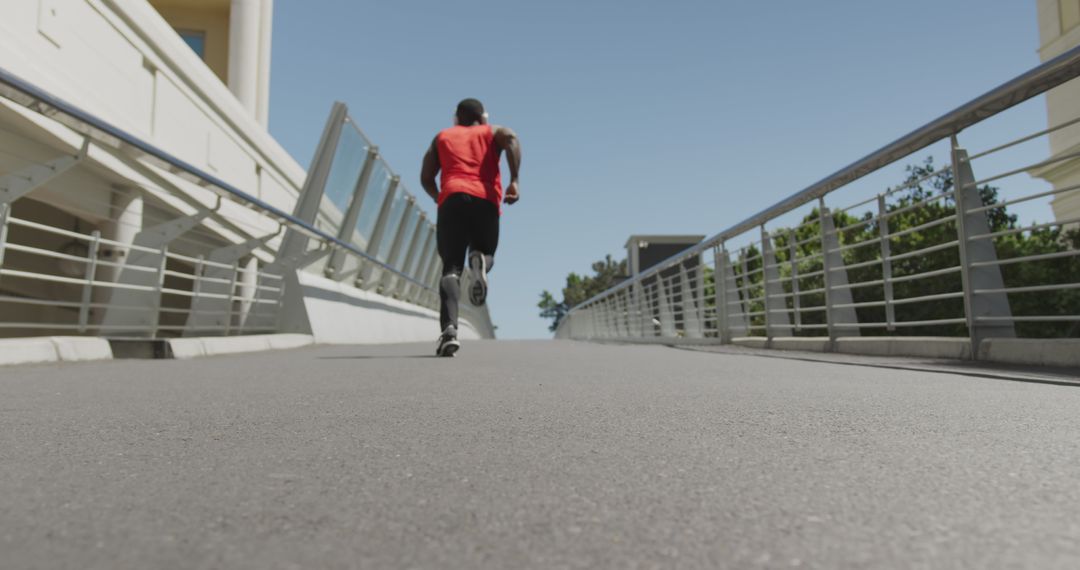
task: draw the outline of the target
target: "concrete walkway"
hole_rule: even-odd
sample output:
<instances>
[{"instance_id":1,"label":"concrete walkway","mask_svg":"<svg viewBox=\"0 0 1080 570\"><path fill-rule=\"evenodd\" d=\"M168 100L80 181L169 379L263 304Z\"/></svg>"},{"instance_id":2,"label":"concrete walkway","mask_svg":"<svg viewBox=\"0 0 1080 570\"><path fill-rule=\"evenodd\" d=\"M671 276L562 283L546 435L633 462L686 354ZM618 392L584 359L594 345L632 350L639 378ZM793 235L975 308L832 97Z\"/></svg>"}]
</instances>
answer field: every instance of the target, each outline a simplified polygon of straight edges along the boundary
<instances>
[{"instance_id":1,"label":"concrete walkway","mask_svg":"<svg viewBox=\"0 0 1080 570\"><path fill-rule=\"evenodd\" d=\"M457 359L428 358L434 344L367 347L322 347L181 361L115 361L11 367L0 370L0 566L6 569L347 568L1077 568L1080 560L1080 388L950 374L675 349L577 343L573 342L467 342Z\"/></svg>"}]
</instances>

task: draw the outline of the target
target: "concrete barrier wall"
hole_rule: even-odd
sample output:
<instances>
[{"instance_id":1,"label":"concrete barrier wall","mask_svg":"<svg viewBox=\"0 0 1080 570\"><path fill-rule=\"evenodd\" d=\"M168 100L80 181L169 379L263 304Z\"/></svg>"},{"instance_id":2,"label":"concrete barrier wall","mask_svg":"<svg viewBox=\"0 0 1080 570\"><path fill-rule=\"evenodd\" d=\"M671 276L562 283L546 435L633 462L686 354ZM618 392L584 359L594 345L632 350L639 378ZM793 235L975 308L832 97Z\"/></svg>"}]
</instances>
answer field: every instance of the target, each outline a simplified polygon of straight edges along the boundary
<instances>
[{"instance_id":1,"label":"concrete barrier wall","mask_svg":"<svg viewBox=\"0 0 1080 570\"><path fill-rule=\"evenodd\" d=\"M366 291L300 270L299 279L308 320L316 343L379 343L429 341L434 342L439 334L439 312ZM462 340L478 339L482 336L471 323L462 318L459 336Z\"/></svg>"}]
</instances>

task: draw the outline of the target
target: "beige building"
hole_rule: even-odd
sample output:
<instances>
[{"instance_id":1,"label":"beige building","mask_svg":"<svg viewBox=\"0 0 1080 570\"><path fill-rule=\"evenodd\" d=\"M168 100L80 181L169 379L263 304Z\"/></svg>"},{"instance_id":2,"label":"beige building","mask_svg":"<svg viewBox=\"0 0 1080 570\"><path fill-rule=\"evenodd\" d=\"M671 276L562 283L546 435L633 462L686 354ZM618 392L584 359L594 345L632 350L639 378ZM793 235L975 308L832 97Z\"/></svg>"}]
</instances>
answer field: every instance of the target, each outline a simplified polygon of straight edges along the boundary
<instances>
[{"instance_id":1,"label":"beige building","mask_svg":"<svg viewBox=\"0 0 1080 570\"><path fill-rule=\"evenodd\" d=\"M1040 43L1039 53L1041 61L1049 60L1080 44L1080 0L1037 0L1037 6ZM1071 81L1047 93L1048 126L1052 127L1066 122L1080 115L1080 81ZM1035 170L1031 173L1048 181L1057 189L1080 184L1080 159L1072 159L1053 164L1047 167ZM1051 157L1080 151L1080 125L1075 125L1052 133L1049 137ZM1051 203L1056 220L1080 220L1080 192L1071 192L1057 195Z\"/></svg>"},{"instance_id":2,"label":"beige building","mask_svg":"<svg viewBox=\"0 0 1080 570\"><path fill-rule=\"evenodd\" d=\"M269 88L273 0L149 0L150 3L207 65L264 127L268 125L269 105Z\"/></svg>"}]
</instances>

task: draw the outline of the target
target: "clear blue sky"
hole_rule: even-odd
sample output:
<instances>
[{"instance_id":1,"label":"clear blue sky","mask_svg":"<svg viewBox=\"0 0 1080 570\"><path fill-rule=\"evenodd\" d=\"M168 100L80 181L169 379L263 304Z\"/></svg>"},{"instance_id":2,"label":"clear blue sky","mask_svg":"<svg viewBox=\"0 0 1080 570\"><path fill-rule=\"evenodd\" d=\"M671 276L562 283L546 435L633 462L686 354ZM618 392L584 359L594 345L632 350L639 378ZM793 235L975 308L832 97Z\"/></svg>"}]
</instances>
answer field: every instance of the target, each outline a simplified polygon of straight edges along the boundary
<instances>
[{"instance_id":1,"label":"clear blue sky","mask_svg":"<svg viewBox=\"0 0 1080 570\"><path fill-rule=\"evenodd\" d=\"M561 291L567 272L588 272L590 263L610 253L622 259L626 237L634 233L716 233L1038 63L1035 0L845 0L703 1L549 0L542 2L446 1L275 0L270 132L306 168L333 100L342 100L414 194L423 195L417 179L422 155L436 131L449 126L456 101L468 96L483 100L494 122L514 127L523 143L522 202L506 209L489 302L502 339L549 336L535 306L541 290ZM961 140L972 149L990 147L991 134L1032 132L1046 126L1041 98ZM1050 209L1044 203L1023 212L1025 217L1046 217ZM1043 142L1031 152L1047 152ZM433 215L434 204L421 200Z\"/></svg>"}]
</instances>

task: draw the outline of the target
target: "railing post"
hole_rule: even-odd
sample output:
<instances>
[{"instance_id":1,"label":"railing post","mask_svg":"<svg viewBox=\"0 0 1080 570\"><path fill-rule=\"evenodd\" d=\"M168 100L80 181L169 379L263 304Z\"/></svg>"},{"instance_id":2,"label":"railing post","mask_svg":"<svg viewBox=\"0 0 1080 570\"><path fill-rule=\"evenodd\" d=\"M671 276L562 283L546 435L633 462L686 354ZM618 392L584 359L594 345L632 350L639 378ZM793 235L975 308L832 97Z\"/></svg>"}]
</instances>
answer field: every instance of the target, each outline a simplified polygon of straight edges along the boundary
<instances>
[{"instance_id":1,"label":"railing post","mask_svg":"<svg viewBox=\"0 0 1080 570\"><path fill-rule=\"evenodd\" d=\"M647 326L647 322L646 313L650 311L647 307L647 291L642 280L636 280L632 286L634 293L634 299L637 336L644 338L650 336L647 331L652 331Z\"/></svg>"},{"instance_id":2,"label":"railing post","mask_svg":"<svg viewBox=\"0 0 1080 570\"><path fill-rule=\"evenodd\" d=\"M732 339L738 336L749 336L750 332L748 310L749 304L739 286L733 265L730 260L730 254L725 247L723 251L725 266L725 284L727 295L725 306L728 316L728 326L730 335ZM733 305L739 307L740 317L732 324L730 309ZM744 258L742 266L745 273L746 266Z\"/></svg>"},{"instance_id":3,"label":"railing post","mask_svg":"<svg viewBox=\"0 0 1080 570\"><path fill-rule=\"evenodd\" d=\"M975 178L966 150L960 148L956 136L952 135L951 140L957 227L965 316L969 333L971 358L977 360L980 342L987 338L1015 338L1016 334L1007 293L1000 291L1006 287L997 262L996 248L992 238L987 237L976 239L972 237L991 233L987 211L968 212L972 209L985 206L975 184ZM980 323L980 317L992 317L1002 320ZM979 290L995 290L984 294Z\"/></svg>"},{"instance_id":4,"label":"railing post","mask_svg":"<svg viewBox=\"0 0 1080 570\"><path fill-rule=\"evenodd\" d=\"M154 294L154 301L152 306L151 327L151 338L157 338L159 330L166 268L168 257L168 244L161 246L159 253L160 257L160 262L156 276Z\"/></svg>"},{"instance_id":5,"label":"railing post","mask_svg":"<svg viewBox=\"0 0 1080 570\"><path fill-rule=\"evenodd\" d=\"M753 316L751 315L752 301L750 287L748 263L748 253L745 247L740 252L740 261L742 285L739 289L741 296L741 303L743 316L746 326L745 336L753 336L753 329L752 322Z\"/></svg>"},{"instance_id":6,"label":"railing post","mask_svg":"<svg viewBox=\"0 0 1080 570\"><path fill-rule=\"evenodd\" d=\"M232 274L228 288L226 292L227 297L226 304L226 316L224 324L224 336L229 336L231 332L233 316L233 309L234 297L239 271L239 261L234 261L232 265Z\"/></svg>"},{"instance_id":7,"label":"railing post","mask_svg":"<svg viewBox=\"0 0 1080 570\"><path fill-rule=\"evenodd\" d=\"M93 286L97 270L98 258L100 243L100 231L94 230L91 235L92 237L87 257L85 276L85 282L82 293L79 317L79 332L81 333L86 331L88 327L90 310L90 305L92 298Z\"/></svg>"},{"instance_id":8,"label":"railing post","mask_svg":"<svg viewBox=\"0 0 1080 570\"><path fill-rule=\"evenodd\" d=\"M610 321L609 298L604 298L597 304L600 308L601 328L600 336L603 338L607 338L611 336L610 331L611 326Z\"/></svg>"},{"instance_id":9,"label":"railing post","mask_svg":"<svg viewBox=\"0 0 1080 570\"><path fill-rule=\"evenodd\" d=\"M639 337L638 328L640 321L637 314L638 304L638 297L636 289L636 283L632 283L625 289L626 301L626 321L627 333L629 337L634 338Z\"/></svg>"},{"instance_id":10,"label":"railing post","mask_svg":"<svg viewBox=\"0 0 1080 570\"><path fill-rule=\"evenodd\" d=\"M420 252L420 258L417 262L413 277L415 281L423 282L430 263L432 259L438 257L436 249L436 235L434 227L428 226L424 233L426 234ZM412 289L413 285L411 283L407 290L406 295L411 299L415 299L416 294L414 294Z\"/></svg>"},{"instance_id":11,"label":"railing post","mask_svg":"<svg viewBox=\"0 0 1080 570\"><path fill-rule=\"evenodd\" d=\"M427 292L428 297L434 296L431 302L437 309L441 303L439 295L439 284L441 272L441 259L436 245L432 249L432 254L430 257L424 279L419 280L424 284L432 288L434 292Z\"/></svg>"},{"instance_id":12,"label":"railing post","mask_svg":"<svg viewBox=\"0 0 1080 570\"><path fill-rule=\"evenodd\" d=\"M618 338L619 334L618 319L618 312L617 297L613 296L609 296L606 303L608 315L608 329L609 337L614 338Z\"/></svg>"},{"instance_id":13,"label":"railing post","mask_svg":"<svg viewBox=\"0 0 1080 570\"><path fill-rule=\"evenodd\" d=\"M257 292L259 259L251 254L240 267L237 284L237 295L239 302L239 309L235 319L239 334L243 334L247 320L254 307L254 298ZM238 258L237 263L241 263Z\"/></svg>"},{"instance_id":14,"label":"railing post","mask_svg":"<svg viewBox=\"0 0 1080 570\"><path fill-rule=\"evenodd\" d=\"M798 268L798 258L797 235L794 229L789 232L789 259L791 275L791 282L795 331L801 330L801 317L800 290Z\"/></svg>"},{"instance_id":15,"label":"railing post","mask_svg":"<svg viewBox=\"0 0 1080 570\"><path fill-rule=\"evenodd\" d=\"M599 332L600 330L599 321L598 304L593 304L588 308L589 316L589 326L586 338L589 339L600 338Z\"/></svg>"},{"instance_id":16,"label":"railing post","mask_svg":"<svg viewBox=\"0 0 1080 570\"><path fill-rule=\"evenodd\" d=\"M422 238L426 225L426 215L421 211L418 216L416 225L413 232L409 239L409 247L399 269L406 277L414 278L409 272L411 268L417 260L416 257L423 249L424 244ZM394 289L391 293L392 296L408 300L405 294L408 283L407 279L400 279L395 284Z\"/></svg>"},{"instance_id":17,"label":"railing post","mask_svg":"<svg viewBox=\"0 0 1080 570\"><path fill-rule=\"evenodd\" d=\"M609 308L612 318L612 324L610 328L611 329L613 338L617 338L621 337L621 323L620 325L621 312L619 304L619 299L617 294L616 294L609 297Z\"/></svg>"},{"instance_id":18,"label":"railing post","mask_svg":"<svg viewBox=\"0 0 1080 570\"><path fill-rule=\"evenodd\" d=\"M596 337L596 332L598 329L596 312L594 307L592 306L585 309L588 313L589 321L588 327L585 339L591 339Z\"/></svg>"},{"instance_id":19,"label":"railing post","mask_svg":"<svg viewBox=\"0 0 1080 570\"><path fill-rule=\"evenodd\" d=\"M790 320L787 311L787 305L783 298L784 293L771 238L762 224L761 228L762 250L763 288L765 297L764 302L766 321L766 337L770 342L778 330L789 331Z\"/></svg>"},{"instance_id":20,"label":"railing post","mask_svg":"<svg viewBox=\"0 0 1080 570\"><path fill-rule=\"evenodd\" d=\"M604 300L599 300L593 305L594 319L594 327L593 336L596 338L606 338L606 333L604 305Z\"/></svg>"},{"instance_id":21,"label":"railing post","mask_svg":"<svg viewBox=\"0 0 1080 570\"><path fill-rule=\"evenodd\" d=\"M664 279L661 272L657 272L658 296L659 313L660 327L660 337L676 338L677 334L674 315L670 301L671 297L668 293L669 287L664 284Z\"/></svg>"},{"instance_id":22,"label":"railing post","mask_svg":"<svg viewBox=\"0 0 1080 570\"><path fill-rule=\"evenodd\" d=\"M364 163L355 185L354 190L338 231L336 238L346 243L352 243L352 236L355 231L355 227L374 168L379 156L377 146L368 147ZM325 276L332 279L340 273L347 255L346 251L339 248L334 248L324 270Z\"/></svg>"},{"instance_id":23,"label":"railing post","mask_svg":"<svg viewBox=\"0 0 1080 570\"><path fill-rule=\"evenodd\" d=\"M631 294L630 298L631 300L632 312L630 320L633 323L631 332L632 336L639 337L645 337L645 331L643 317L643 293L639 282L635 282L630 288Z\"/></svg>"},{"instance_id":24,"label":"railing post","mask_svg":"<svg viewBox=\"0 0 1080 570\"><path fill-rule=\"evenodd\" d=\"M188 317L190 321L192 313L196 312L201 293L202 285L204 275L205 255L199 254L196 259L196 262L192 272L193 278L193 288L191 301L189 305Z\"/></svg>"},{"instance_id":25,"label":"railing post","mask_svg":"<svg viewBox=\"0 0 1080 570\"><path fill-rule=\"evenodd\" d=\"M722 241L720 246L714 249L714 280L717 327L718 335L722 344L729 344L732 338L731 329L729 325L728 292L728 275L730 262Z\"/></svg>"},{"instance_id":26,"label":"railing post","mask_svg":"<svg viewBox=\"0 0 1080 570\"><path fill-rule=\"evenodd\" d=\"M436 238L434 228L428 227L426 231L426 237L420 250L420 258L415 265L416 269L411 277L417 281L423 283L433 257L437 257L434 242ZM404 297L412 302L416 302L422 298L425 293L424 289L413 290L416 286L411 283L408 283L405 290Z\"/></svg>"},{"instance_id":27,"label":"railing post","mask_svg":"<svg viewBox=\"0 0 1080 570\"><path fill-rule=\"evenodd\" d=\"M612 338L616 336L613 302L612 298L609 296L602 301L604 309L604 336L608 338Z\"/></svg>"},{"instance_id":28,"label":"railing post","mask_svg":"<svg viewBox=\"0 0 1080 570\"><path fill-rule=\"evenodd\" d=\"M859 336L857 311L851 305L853 301L851 290L847 287L848 281L841 246L839 233L835 226L831 211L826 207L822 196L819 200L819 218L821 231L827 326L831 346L835 349L835 341L841 336Z\"/></svg>"},{"instance_id":29,"label":"railing post","mask_svg":"<svg viewBox=\"0 0 1080 570\"><path fill-rule=\"evenodd\" d=\"M611 296L610 296L605 299L605 308L607 315L606 326L608 338L616 338L620 335L618 334L617 311L617 299Z\"/></svg>"},{"instance_id":30,"label":"railing post","mask_svg":"<svg viewBox=\"0 0 1080 570\"><path fill-rule=\"evenodd\" d=\"M645 322L647 328L649 332L649 337L656 337L661 335L658 329L660 325L660 302L658 282L659 278L657 274L653 279L652 283L646 288L646 301L648 305L648 313Z\"/></svg>"},{"instance_id":31,"label":"railing post","mask_svg":"<svg viewBox=\"0 0 1080 570\"><path fill-rule=\"evenodd\" d=\"M629 338L633 336L631 328L631 312L630 307L631 299L629 289L624 289L619 294L621 298L620 324L624 338Z\"/></svg>"},{"instance_id":32,"label":"railing post","mask_svg":"<svg viewBox=\"0 0 1080 570\"><path fill-rule=\"evenodd\" d=\"M704 336L703 331L703 326L697 306L697 301L700 297L694 293L685 263L679 263L681 288L682 292L680 306L681 304L684 330L684 335L688 338L701 338ZM699 272L701 269L700 261L694 270Z\"/></svg>"},{"instance_id":33,"label":"railing post","mask_svg":"<svg viewBox=\"0 0 1080 570\"><path fill-rule=\"evenodd\" d=\"M827 225L831 227L832 223L826 224L827 217L831 221L831 215L825 205L823 196L819 200L819 227L821 235L821 247L826 324L830 350L834 350L836 337L832 304L831 273L829 258L830 241L828 235Z\"/></svg>"},{"instance_id":34,"label":"railing post","mask_svg":"<svg viewBox=\"0 0 1080 570\"><path fill-rule=\"evenodd\" d=\"M9 228L10 204L8 203L0 203L0 268L3 268L5 253L7 246L7 240Z\"/></svg>"},{"instance_id":35,"label":"railing post","mask_svg":"<svg viewBox=\"0 0 1080 570\"><path fill-rule=\"evenodd\" d=\"M653 309L648 286L640 278L635 285L638 289L639 296L638 300L640 333L642 337L652 337L654 332L654 327L652 320Z\"/></svg>"},{"instance_id":36,"label":"railing post","mask_svg":"<svg viewBox=\"0 0 1080 570\"><path fill-rule=\"evenodd\" d=\"M703 254L697 254L698 262L694 269L694 278L695 304L697 311L697 317L700 329L701 337L706 337L707 304L706 301L706 267L703 258Z\"/></svg>"},{"instance_id":37,"label":"railing post","mask_svg":"<svg viewBox=\"0 0 1080 570\"><path fill-rule=\"evenodd\" d=\"M882 264L882 274L884 294L886 324L887 330L892 331L896 330L895 323L894 293L893 289L891 255L890 231L885 198L885 194L879 194L877 198L878 208L878 222L880 238L880 245Z\"/></svg>"},{"instance_id":38,"label":"railing post","mask_svg":"<svg viewBox=\"0 0 1080 570\"><path fill-rule=\"evenodd\" d=\"M657 328L659 309L656 299L655 290L655 281L656 275L651 283L644 280L639 281L641 288L641 299L640 303L642 311L641 317L642 337L652 338L658 336Z\"/></svg>"},{"instance_id":39,"label":"railing post","mask_svg":"<svg viewBox=\"0 0 1080 570\"><path fill-rule=\"evenodd\" d=\"M391 180L382 204L374 227L365 252L372 257L376 258L384 236L389 216L400 180L400 176L394 176ZM356 285L364 288L372 282L372 275L375 270L375 266L367 262L356 281Z\"/></svg>"},{"instance_id":40,"label":"railing post","mask_svg":"<svg viewBox=\"0 0 1080 570\"><path fill-rule=\"evenodd\" d=\"M406 204L400 218L392 240L390 249L387 255L386 265L403 273L405 268L398 265L398 258L401 252L401 246L405 239L405 235L409 219L414 208L416 208L415 201L411 196L406 195ZM379 284L380 293L389 291L392 296L395 275L393 273L385 270L380 277Z\"/></svg>"},{"instance_id":41,"label":"railing post","mask_svg":"<svg viewBox=\"0 0 1080 570\"><path fill-rule=\"evenodd\" d=\"M773 336L772 326L771 328L769 293L769 273L768 269L769 259L766 252L769 244L769 237L763 225L759 226L761 237L761 249L763 305L765 329L765 334L767 345L771 340Z\"/></svg>"},{"instance_id":42,"label":"railing post","mask_svg":"<svg viewBox=\"0 0 1080 570\"><path fill-rule=\"evenodd\" d=\"M348 113L346 105L336 101L332 106L310 166L293 211L293 216L307 223L315 223L335 154ZM286 233L278 249L278 261L302 257L310 240L307 235L290 227Z\"/></svg>"}]
</instances>

